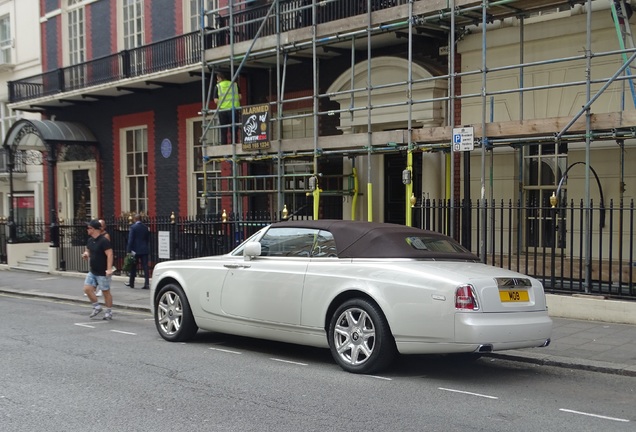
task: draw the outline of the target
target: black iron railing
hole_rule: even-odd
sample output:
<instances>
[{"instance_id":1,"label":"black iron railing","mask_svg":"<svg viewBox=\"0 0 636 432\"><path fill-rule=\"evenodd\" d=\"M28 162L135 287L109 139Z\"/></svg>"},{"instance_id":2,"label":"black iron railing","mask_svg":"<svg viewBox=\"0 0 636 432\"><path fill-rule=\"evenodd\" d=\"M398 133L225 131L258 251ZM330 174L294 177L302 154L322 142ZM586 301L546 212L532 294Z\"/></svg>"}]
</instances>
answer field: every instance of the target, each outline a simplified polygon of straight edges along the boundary
<instances>
[{"instance_id":1,"label":"black iron railing","mask_svg":"<svg viewBox=\"0 0 636 432\"><path fill-rule=\"evenodd\" d=\"M75 65L50 71L43 74L8 82L10 102L17 102L37 98L119 81L125 78L135 77L195 64L201 62L201 37L199 31L186 34L137 48L123 51ZM204 40L206 50L213 47L213 38L209 37Z\"/></svg>"},{"instance_id":2,"label":"black iron railing","mask_svg":"<svg viewBox=\"0 0 636 432\"><path fill-rule=\"evenodd\" d=\"M42 74L8 82L9 101L13 103L116 82L126 78L143 76L157 72L201 63L202 51L230 43L230 31L233 31L233 42L249 41L254 38L269 9L269 5L249 7L239 6L231 14L224 8L219 14L211 15L208 21L209 33L204 38L202 48L200 31L178 36L114 54L90 60L86 62L46 72ZM285 32L313 25L313 9L311 1L301 0L282 0L279 5L280 32ZM367 13L367 1L333 0L325 0L317 8L316 22L319 24L347 18ZM371 0L372 11L384 9L408 3L408 0ZM260 36L275 35L277 30L275 13L268 17Z\"/></svg>"},{"instance_id":3,"label":"black iron railing","mask_svg":"<svg viewBox=\"0 0 636 432\"><path fill-rule=\"evenodd\" d=\"M636 299L636 213L633 200L624 204L593 205L589 208L572 201L560 207L536 206L510 201L465 203L451 210L448 201L425 201L413 208L413 221L415 226L447 234L451 233L451 221L454 221L454 236L486 263L530 275L540 279L549 293L581 293L601 295L611 298ZM176 218L166 217L146 218L151 233L150 248L150 267L161 261L190 258L227 253L259 229L277 219L268 213L252 213L240 216L230 215L225 219L219 215L207 218L189 217ZM60 244L58 268L75 271L88 271L87 263L80 258L86 243L86 220L63 222L60 227ZM107 224L115 256L115 265L121 270L125 256L130 220L126 218L109 218ZM42 223L17 220L19 242L47 241L49 227ZM6 262L7 220L0 220L0 260ZM537 229L537 214L540 219L542 229ZM604 213L604 224L599 223Z\"/></svg>"},{"instance_id":4,"label":"black iron railing","mask_svg":"<svg viewBox=\"0 0 636 432\"><path fill-rule=\"evenodd\" d=\"M596 294L616 298L636 298L636 270L635 217L634 201L616 204L611 200L608 205L595 205L592 201L590 209L575 201L556 207L526 204L510 201L471 202L465 200L451 212L450 202L443 200L426 200L414 208L413 221L415 226L447 234L452 233L457 240L488 264L521 272L535 277L542 281L547 291L559 292Z\"/></svg>"}]
</instances>

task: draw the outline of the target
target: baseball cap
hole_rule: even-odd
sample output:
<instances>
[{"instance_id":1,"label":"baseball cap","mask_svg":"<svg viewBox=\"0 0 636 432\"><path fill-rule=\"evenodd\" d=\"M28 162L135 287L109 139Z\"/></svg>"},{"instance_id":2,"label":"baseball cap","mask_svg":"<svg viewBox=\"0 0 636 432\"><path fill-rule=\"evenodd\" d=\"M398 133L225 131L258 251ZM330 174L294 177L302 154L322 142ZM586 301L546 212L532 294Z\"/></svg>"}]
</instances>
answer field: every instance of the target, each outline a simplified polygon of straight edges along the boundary
<instances>
[{"instance_id":1,"label":"baseball cap","mask_svg":"<svg viewBox=\"0 0 636 432\"><path fill-rule=\"evenodd\" d=\"M95 229L100 230L101 230L101 224L98 219L94 219L90 221L87 226L89 226Z\"/></svg>"}]
</instances>

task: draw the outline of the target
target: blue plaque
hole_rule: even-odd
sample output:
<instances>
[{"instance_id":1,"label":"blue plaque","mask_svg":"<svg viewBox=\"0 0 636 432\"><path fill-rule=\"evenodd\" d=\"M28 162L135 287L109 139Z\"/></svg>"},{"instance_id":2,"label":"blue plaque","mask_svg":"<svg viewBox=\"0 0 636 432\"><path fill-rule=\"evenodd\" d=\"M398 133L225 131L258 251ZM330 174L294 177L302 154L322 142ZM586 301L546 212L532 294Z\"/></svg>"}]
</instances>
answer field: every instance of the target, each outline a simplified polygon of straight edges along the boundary
<instances>
[{"instance_id":1,"label":"blue plaque","mask_svg":"<svg viewBox=\"0 0 636 432\"><path fill-rule=\"evenodd\" d=\"M172 144L170 140L166 138L162 141L161 146L161 153L164 158L169 158L171 154L172 150Z\"/></svg>"}]
</instances>

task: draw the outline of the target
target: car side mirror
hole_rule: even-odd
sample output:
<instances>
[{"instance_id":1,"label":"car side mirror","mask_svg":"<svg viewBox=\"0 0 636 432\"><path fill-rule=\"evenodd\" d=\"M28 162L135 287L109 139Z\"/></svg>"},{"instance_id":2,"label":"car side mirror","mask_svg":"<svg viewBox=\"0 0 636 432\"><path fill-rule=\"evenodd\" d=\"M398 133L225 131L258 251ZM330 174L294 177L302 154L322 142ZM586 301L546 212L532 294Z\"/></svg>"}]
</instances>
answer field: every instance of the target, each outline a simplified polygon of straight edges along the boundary
<instances>
[{"instance_id":1,"label":"car side mirror","mask_svg":"<svg viewBox=\"0 0 636 432\"><path fill-rule=\"evenodd\" d=\"M253 258L261 255L261 246L260 242L254 241L253 241L246 244L243 251L244 258L247 262Z\"/></svg>"}]
</instances>

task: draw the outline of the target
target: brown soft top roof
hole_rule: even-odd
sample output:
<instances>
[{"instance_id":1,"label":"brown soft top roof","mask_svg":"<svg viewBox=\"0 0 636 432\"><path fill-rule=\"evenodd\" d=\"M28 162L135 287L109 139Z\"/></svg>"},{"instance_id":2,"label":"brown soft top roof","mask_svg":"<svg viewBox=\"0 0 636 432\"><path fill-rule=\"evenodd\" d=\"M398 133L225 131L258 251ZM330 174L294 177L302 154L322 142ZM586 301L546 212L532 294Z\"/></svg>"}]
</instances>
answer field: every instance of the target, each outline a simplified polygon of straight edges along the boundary
<instances>
[{"instance_id":1,"label":"brown soft top roof","mask_svg":"<svg viewBox=\"0 0 636 432\"><path fill-rule=\"evenodd\" d=\"M334 238L339 258L419 258L449 260L478 260L478 257L465 249L450 237L434 232L397 224L360 221L328 220L291 220L272 224L272 227L289 227L319 229L331 232ZM437 239L446 241L455 246L456 252L445 252L417 249L409 245L406 241L406 237L423 237L433 240Z\"/></svg>"}]
</instances>

